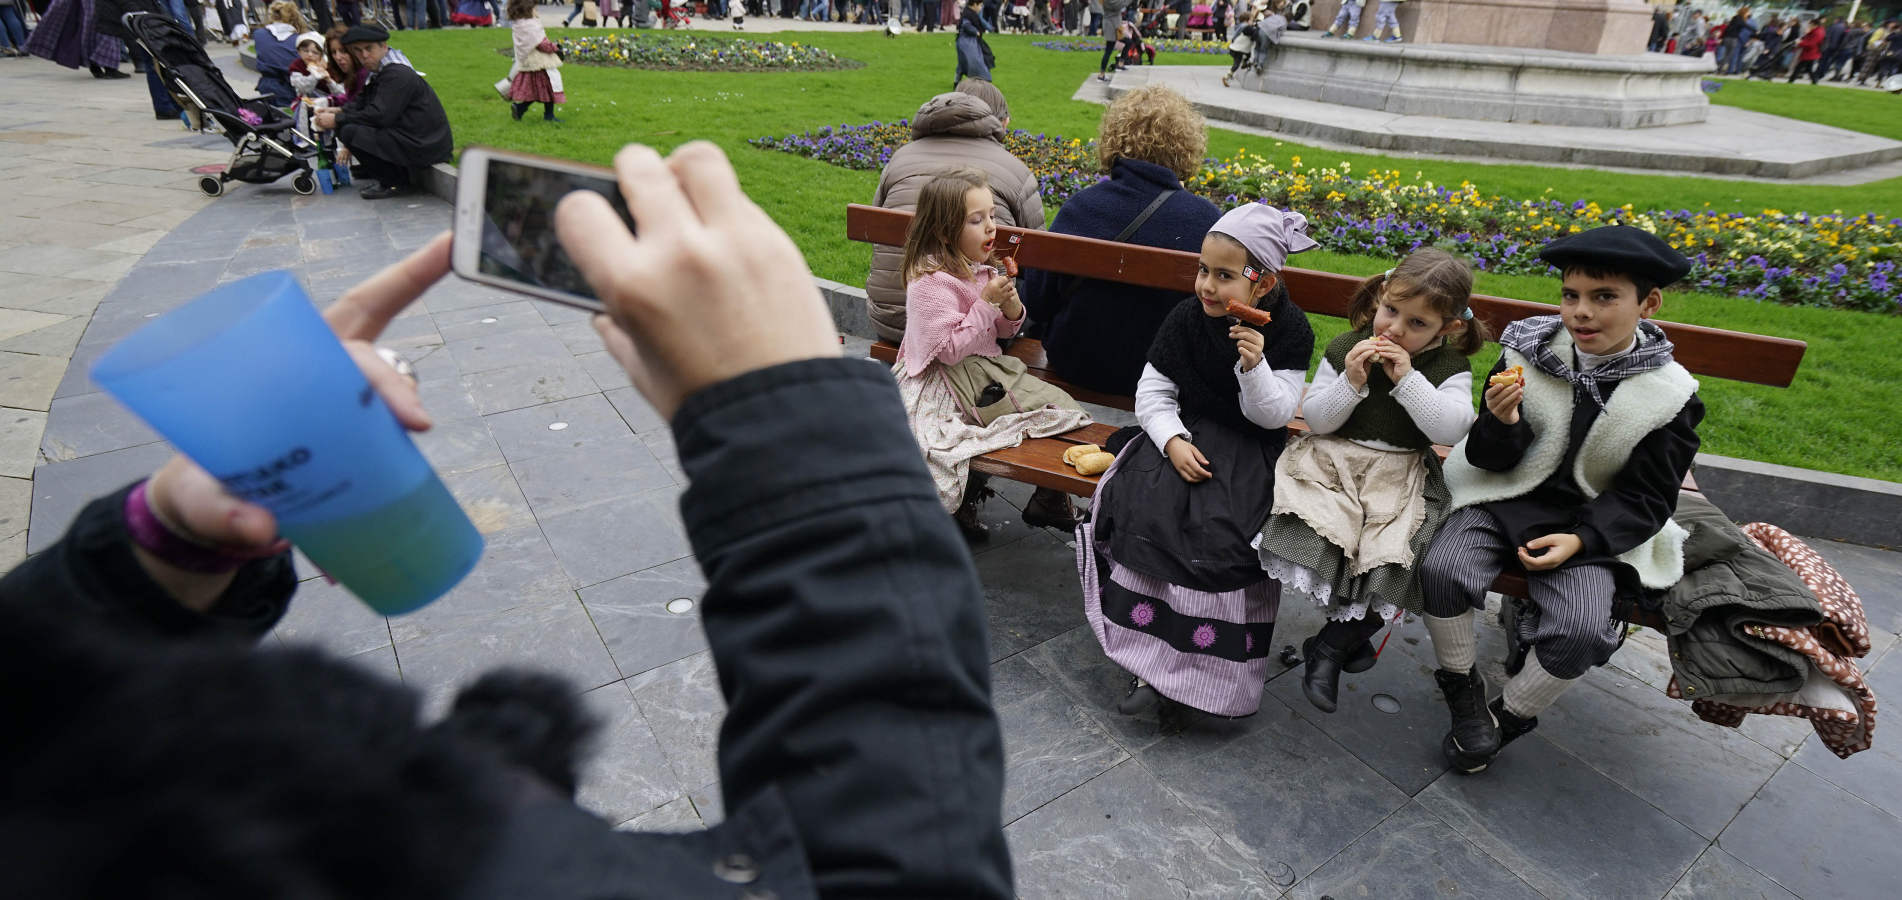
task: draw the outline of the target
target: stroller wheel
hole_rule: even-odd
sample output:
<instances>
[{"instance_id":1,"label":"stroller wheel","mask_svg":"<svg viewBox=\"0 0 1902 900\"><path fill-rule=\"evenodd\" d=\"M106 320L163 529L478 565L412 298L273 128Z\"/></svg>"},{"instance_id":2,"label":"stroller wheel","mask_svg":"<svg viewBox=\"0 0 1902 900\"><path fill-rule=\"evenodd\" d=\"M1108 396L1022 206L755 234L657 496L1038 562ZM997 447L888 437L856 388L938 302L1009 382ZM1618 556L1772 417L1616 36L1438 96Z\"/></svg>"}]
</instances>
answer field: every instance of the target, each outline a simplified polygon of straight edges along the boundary
<instances>
[{"instance_id":1,"label":"stroller wheel","mask_svg":"<svg viewBox=\"0 0 1902 900\"><path fill-rule=\"evenodd\" d=\"M224 184L218 177L206 175L200 178L198 184L201 191L211 197L218 197L223 193Z\"/></svg>"},{"instance_id":2,"label":"stroller wheel","mask_svg":"<svg viewBox=\"0 0 1902 900\"><path fill-rule=\"evenodd\" d=\"M304 195L309 195L315 192L317 186L314 177L307 171L296 174L292 181L292 186L297 193Z\"/></svg>"}]
</instances>

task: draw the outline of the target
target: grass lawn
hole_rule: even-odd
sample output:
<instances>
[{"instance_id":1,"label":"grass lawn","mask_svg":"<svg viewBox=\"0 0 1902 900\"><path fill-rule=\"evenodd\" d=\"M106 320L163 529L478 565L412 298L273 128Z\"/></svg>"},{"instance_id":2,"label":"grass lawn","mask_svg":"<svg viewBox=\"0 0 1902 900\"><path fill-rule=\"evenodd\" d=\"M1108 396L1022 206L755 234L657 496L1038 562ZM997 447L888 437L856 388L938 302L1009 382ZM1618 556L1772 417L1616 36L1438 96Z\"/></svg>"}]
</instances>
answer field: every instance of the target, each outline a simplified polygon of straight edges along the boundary
<instances>
[{"instance_id":1,"label":"grass lawn","mask_svg":"<svg viewBox=\"0 0 1902 900\"><path fill-rule=\"evenodd\" d=\"M771 35L774 40L809 42L868 64L861 69L804 73L719 73L609 69L570 64L562 73L570 101L560 112L565 124L546 126L534 113L517 123L489 85L507 72L506 32L477 29L398 33L392 41L419 63L449 113L459 146L486 144L603 163L624 143L641 141L664 151L692 139L711 139L733 158L745 189L794 237L818 276L862 284L871 249L844 239L842 206L871 199L877 175L747 146L746 139L835 125L906 118L926 99L949 88L956 63L950 38L910 35L893 41L877 33ZM1805 339L1811 346L1794 388L1774 389L1705 378L1703 396L1711 411L1701 431L1708 452L1902 482L1902 460L1892 448L1902 432L1893 422L1893 385L1901 371L1890 348L1902 344L1902 317L1760 304L1733 298L1671 294L1664 315L1673 320ZM1411 160L1324 150L1211 128L1210 155L1226 157L1241 148L1273 158L1303 155L1308 165L1350 160L1357 170L1378 165L1517 197L1537 196L1550 188L1557 197L1645 207L1698 207L1902 213L1902 179L1852 187L1797 186L1539 167ZM1088 54L1033 49L1028 36L994 36L998 82L1011 99L1014 127L1080 138L1094 137L1103 107L1069 98L1097 60ZM1480 292L1550 302L1557 288L1549 279L1481 274ZM1297 258L1304 267L1371 275L1392 261L1315 252ZM1223 64L1225 57L1200 54L1168 54L1158 61L1168 64ZM1316 317L1322 342L1345 324Z\"/></svg>"},{"instance_id":2,"label":"grass lawn","mask_svg":"<svg viewBox=\"0 0 1902 900\"><path fill-rule=\"evenodd\" d=\"M1739 79L1720 79L1721 89L1708 95L1712 103L1813 122L1902 141L1902 98L1883 92L1797 83L1746 81Z\"/></svg>"}]
</instances>

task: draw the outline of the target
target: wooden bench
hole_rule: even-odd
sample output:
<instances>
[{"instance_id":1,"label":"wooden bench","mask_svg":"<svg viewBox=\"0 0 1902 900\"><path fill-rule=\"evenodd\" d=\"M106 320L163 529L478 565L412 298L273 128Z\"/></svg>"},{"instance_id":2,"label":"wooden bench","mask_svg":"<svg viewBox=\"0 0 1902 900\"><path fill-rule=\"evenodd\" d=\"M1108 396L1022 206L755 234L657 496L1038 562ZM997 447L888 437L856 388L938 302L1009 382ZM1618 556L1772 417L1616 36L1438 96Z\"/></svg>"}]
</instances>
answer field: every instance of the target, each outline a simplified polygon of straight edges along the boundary
<instances>
[{"instance_id":1,"label":"wooden bench","mask_svg":"<svg viewBox=\"0 0 1902 900\"><path fill-rule=\"evenodd\" d=\"M1018 228L999 227L1001 235L1021 237L1016 259L1023 267L1193 294L1198 254ZM1779 387L1789 386L1807 348L1803 341L1659 321L1675 346L1674 358L1689 371L1701 375ZM1052 438L1026 440L1022 445L973 459L972 468L981 473L1091 497L1099 479L1080 475L1061 461L1064 449L1079 443L1101 444L1115 429L1098 423ZM1307 313L1344 318L1362 278L1289 266L1282 271L1292 300ZM849 240L902 247L912 214L852 203L846 210ZM1024 361L1032 373L1065 390L1080 401L1125 410L1133 409L1133 397L1104 394L1073 386L1049 370L1040 342L1019 338L1006 351ZM1558 313L1555 306L1513 299L1476 295L1471 299L1474 312L1497 336L1514 320ZM1494 582L1494 591L1514 597L1527 596L1523 572L1509 571ZM888 363L896 360L897 347L883 341L873 344L870 356ZM1697 491L1694 477L1686 475L1684 490ZM1289 429L1306 430L1297 417ZM1450 448L1439 446L1436 450L1443 458Z\"/></svg>"}]
</instances>

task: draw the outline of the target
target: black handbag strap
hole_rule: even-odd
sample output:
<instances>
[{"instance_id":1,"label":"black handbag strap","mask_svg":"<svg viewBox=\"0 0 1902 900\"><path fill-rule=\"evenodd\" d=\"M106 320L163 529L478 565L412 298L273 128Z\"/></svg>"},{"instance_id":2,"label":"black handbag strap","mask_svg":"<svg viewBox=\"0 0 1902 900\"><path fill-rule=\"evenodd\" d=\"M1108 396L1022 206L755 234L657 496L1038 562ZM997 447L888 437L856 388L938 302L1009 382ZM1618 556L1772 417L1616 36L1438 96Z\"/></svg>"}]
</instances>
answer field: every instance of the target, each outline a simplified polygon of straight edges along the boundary
<instances>
[{"instance_id":1,"label":"black handbag strap","mask_svg":"<svg viewBox=\"0 0 1902 900\"><path fill-rule=\"evenodd\" d=\"M1111 240L1115 242L1123 242L1132 236L1178 189L1169 189L1160 193L1130 222ZM1066 287L1060 297L1060 305L1066 305L1078 288L1086 281L1091 279L1084 276L1078 276Z\"/></svg>"}]
</instances>

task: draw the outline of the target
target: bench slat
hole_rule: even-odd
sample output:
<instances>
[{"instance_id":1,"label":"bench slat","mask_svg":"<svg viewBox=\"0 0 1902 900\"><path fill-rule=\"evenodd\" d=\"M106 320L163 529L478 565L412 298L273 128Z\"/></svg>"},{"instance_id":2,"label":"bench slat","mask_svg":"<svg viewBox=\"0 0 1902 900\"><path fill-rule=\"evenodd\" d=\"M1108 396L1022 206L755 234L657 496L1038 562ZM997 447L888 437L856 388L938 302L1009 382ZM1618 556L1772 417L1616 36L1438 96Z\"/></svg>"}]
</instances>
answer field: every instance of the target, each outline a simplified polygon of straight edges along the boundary
<instances>
[{"instance_id":1,"label":"bench slat","mask_svg":"<svg viewBox=\"0 0 1902 900\"><path fill-rule=\"evenodd\" d=\"M1198 254L1047 232L999 226L999 233L1022 236L1017 259L1021 266L1192 294ZM1804 341L1659 321L1676 346L1676 360L1695 374L1780 387L1791 384L1807 347ZM1294 301L1308 312L1344 318L1362 278L1291 267L1282 270ZM912 213L852 203L847 210L847 234L852 241L903 246ZM1557 314L1557 306L1507 298L1474 295L1473 310L1498 335L1508 323L1527 317Z\"/></svg>"}]
</instances>

